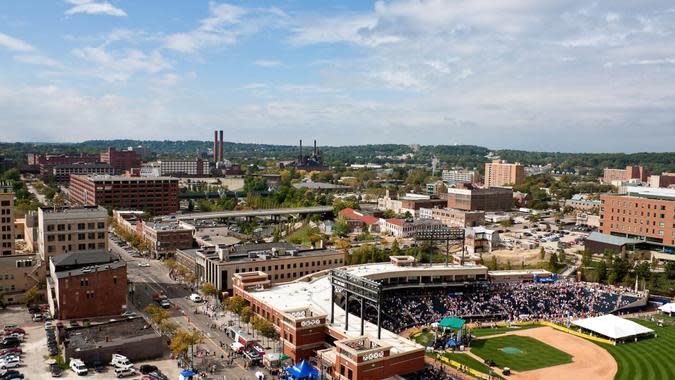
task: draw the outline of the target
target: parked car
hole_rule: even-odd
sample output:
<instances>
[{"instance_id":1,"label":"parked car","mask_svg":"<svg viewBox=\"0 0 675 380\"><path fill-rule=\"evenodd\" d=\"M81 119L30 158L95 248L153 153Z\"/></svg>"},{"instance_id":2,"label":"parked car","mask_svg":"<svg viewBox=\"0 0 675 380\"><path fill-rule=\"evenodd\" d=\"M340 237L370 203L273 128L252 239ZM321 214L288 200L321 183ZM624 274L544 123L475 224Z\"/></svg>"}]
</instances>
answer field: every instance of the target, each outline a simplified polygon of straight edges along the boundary
<instances>
[{"instance_id":1,"label":"parked car","mask_svg":"<svg viewBox=\"0 0 675 380\"><path fill-rule=\"evenodd\" d=\"M17 338L11 337L4 337L0 343L0 348L12 348L17 347L22 343Z\"/></svg>"},{"instance_id":2,"label":"parked car","mask_svg":"<svg viewBox=\"0 0 675 380\"><path fill-rule=\"evenodd\" d=\"M52 377L60 377L62 374L62 370L58 364L55 363L50 365L50 372Z\"/></svg>"},{"instance_id":3,"label":"parked car","mask_svg":"<svg viewBox=\"0 0 675 380\"><path fill-rule=\"evenodd\" d=\"M96 373L100 373L104 372L105 368L105 364L103 361L97 360L92 363L93 368Z\"/></svg>"},{"instance_id":4,"label":"parked car","mask_svg":"<svg viewBox=\"0 0 675 380\"><path fill-rule=\"evenodd\" d=\"M157 370L146 375L151 379L149 380L169 380L167 376L162 373L161 371Z\"/></svg>"},{"instance_id":5,"label":"parked car","mask_svg":"<svg viewBox=\"0 0 675 380\"><path fill-rule=\"evenodd\" d=\"M13 348L9 348L1 350L0 351L0 355L4 355L4 354L12 352L14 353L21 354L23 353L21 348L15 347Z\"/></svg>"},{"instance_id":6,"label":"parked car","mask_svg":"<svg viewBox=\"0 0 675 380\"><path fill-rule=\"evenodd\" d=\"M110 365L116 368L129 368L133 367L133 365L126 356L119 354L113 354L112 357L112 361L111 359Z\"/></svg>"},{"instance_id":7,"label":"parked car","mask_svg":"<svg viewBox=\"0 0 675 380\"><path fill-rule=\"evenodd\" d=\"M130 368L115 368L115 374L117 378L128 377L126 376L131 376L135 375L135 371L133 368L129 367Z\"/></svg>"},{"instance_id":8,"label":"parked car","mask_svg":"<svg viewBox=\"0 0 675 380\"><path fill-rule=\"evenodd\" d=\"M162 308L167 309L171 307L171 304L169 300L168 299L164 299L160 301L160 305Z\"/></svg>"},{"instance_id":9,"label":"parked car","mask_svg":"<svg viewBox=\"0 0 675 380\"><path fill-rule=\"evenodd\" d=\"M189 298L190 300L195 303L200 303L204 300L203 299L199 294L194 293L189 296Z\"/></svg>"},{"instance_id":10,"label":"parked car","mask_svg":"<svg viewBox=\"0 0 675 380\"><path fill-rule=\"evenodd\" d=\"M21 364L21 359L17 356L13 356L15 357L9 357L1 359L0 360L0 370L5 370L9 368L15 368L20 366Z\"/></svg>"},{"instance_id":11,"label":"parked car","mask_svg":"<svg viewBox=\"0 0 675 380\"><path fill-rule=\"evenodd\" d=\"M85 365L82 360L79 359L71 358L69 364L70 369L78 375L78 376L82 376L87 375L88 371L87 367Z\"/></svg>"},{"instance_id":12,"label":"parked car","mask_svg":"<svg viewBox=\"0 0 675 380\"><path fill-rule=\"evenodd\" d=\"M0 380L7 380L24 379L24 375L19 372L15 370L8 370L1 374L0 375Z\"/></svg>"},{"instance_id":13,"label":"parked car","mask_svg":"<svg viewBox=\"0 0 675 380\"><path fill-rule=\"evenodd\" d=\"M141 374L148 374L152 372L156 372L158 369L156 366L152 365L145 364L140 366L139 370Z\"/></svg>"}]
</instances>

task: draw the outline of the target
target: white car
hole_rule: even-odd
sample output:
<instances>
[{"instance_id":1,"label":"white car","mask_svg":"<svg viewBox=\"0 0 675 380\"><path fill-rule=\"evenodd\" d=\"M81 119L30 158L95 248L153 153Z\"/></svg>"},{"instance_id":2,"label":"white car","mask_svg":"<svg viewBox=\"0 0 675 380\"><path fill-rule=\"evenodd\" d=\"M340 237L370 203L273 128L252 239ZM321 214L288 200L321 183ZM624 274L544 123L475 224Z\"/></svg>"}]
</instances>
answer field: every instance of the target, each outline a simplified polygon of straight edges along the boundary
<instances>
[{"instance_id":1,"label":"white car","mask_svg":"<svg viewBox=\"0 0 675 380\"><path fill-rule=\"evenodd\" d=\"M144 263L139 263L138 266L141 267L150 267L150 264L146 262L142 262Z\"/></svg>"},{"instance_id":2,"label":"white car","mask_svg":"<svg viewBox=\"0 0 675 380\"><path fill-rule=\"evenodd\" d=\"M88 370L83 361L79 359L71 358L70 361L69 365L70 369L78 375L78 376L82 376L87 375L88 371Z\"/></svg>"},{"instance_id":3,"label":"white car","mask_svg":"<svg viewBox=\"0 0 675 380\"><path fill-rule=\"evenodd\" d=\"M132 368L115 368L114 373L115 371L115 376L118 378L126 377L127 376L131 376L135 375L135 370Z\"/></svg>"},{"instance_id":4,"label":"white car","mask_svg":"<svg viewBox=\"0 0 675 380\"><path fill-rule=\"evenodd\" d=\"M9 368L15 368L20 366L21 364L21 360L19 357L15 356L9 356L0 360L0 369L5 370Z\"/></svg>"},{"instance_id":5,"label":"white car","mask_svg":"<svg viewBox=\"0 0 675 380\"><path fill-rule=\"evenodd\" d=\"M200 303L204 300L203 299L199 294L194 293L189 296L189 298L190 300L195 303Z\"/></svg>"},{"instance_id":6,"label":"white car","mask_svg":"<svg viewBox=\"0 0 675 380\"><path fill-rule=\"evenodd\" d=\"M113 354L112 357L112 361L111 359L110 365L118 369L121 368L125 369L129 369L133 367L133 365L129 360L128 358L123 355L119 354Z\"/></svg>"}]
</instances>

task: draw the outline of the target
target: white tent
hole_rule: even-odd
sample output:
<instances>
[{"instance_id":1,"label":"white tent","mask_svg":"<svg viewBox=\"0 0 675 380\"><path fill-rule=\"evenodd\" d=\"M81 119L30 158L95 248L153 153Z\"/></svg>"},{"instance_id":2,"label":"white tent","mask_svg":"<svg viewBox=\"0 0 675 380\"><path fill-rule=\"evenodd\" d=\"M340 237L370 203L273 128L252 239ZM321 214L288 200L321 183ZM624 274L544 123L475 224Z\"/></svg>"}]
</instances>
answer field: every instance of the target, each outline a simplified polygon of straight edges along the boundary
<instances>
[{"instance_id":1,"label":"white tent","mask_svg":"<svg viewBox=\"0 0 675 380\"><path fill-rule=\"evenodd\" d=\"M573 321L572 324L594 332L600 335L613 339L619 339L648 334L651 334L655 331L632 321L609 314L602 316Z\"/></svg>"},{"instance_id":2,"label":"white tent","mask_svg":"<svg viewBox=\"0 0 675 380\"><path fill-rule=\"evenodd\" d=\"M669 303L663 305L658 308L659 310L665 313L669 313L670 314L675 313L675 303Z\"/></svg>"}]
</instances>

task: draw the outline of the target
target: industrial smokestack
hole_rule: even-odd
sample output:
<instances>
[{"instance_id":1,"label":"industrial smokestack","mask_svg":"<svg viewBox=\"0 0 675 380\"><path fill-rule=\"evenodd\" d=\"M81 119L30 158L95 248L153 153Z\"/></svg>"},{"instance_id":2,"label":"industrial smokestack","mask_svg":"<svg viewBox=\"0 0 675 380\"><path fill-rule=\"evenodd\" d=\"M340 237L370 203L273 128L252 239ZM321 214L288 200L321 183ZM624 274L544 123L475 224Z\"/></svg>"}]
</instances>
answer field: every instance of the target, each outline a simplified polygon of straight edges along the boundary
<instances>
[{"instance_id":1,"label":"industrial smokestack","mask_svg":"<svg viewBox=\"0 0 675 380\"><path fill-rule=\"evenodd\" d=\"M316 158L317 154L317 149L316 140L314 140L313 149L313 154Z\"/></svg>"},{"instance_id":2,"label":"industrial smokestack","mask_svg":"<svg viewBox=\"0 0 675 380\"><path fill-rule=\"evenodd\" d=\"M221 163L224 159L224 145L223 134L223 130L220 130L219 133L220 140L219 147L219 160Z\"/></svg>"},{"instance_id":3,"label":"industrial smokestack","mask_svg":"<svg viewBox=\"0 0 675 380\"><path fill-rule=\"evenodd\" d=\"M301 163L303 159L302 145L302 141L300 138L299 145L299 162Z\"/></svg>"},{"instance_id":4,"label":"industrial smokestack","mask_svg":"<svg viewBox=\"0 0 675 380\"><path fill-rule=\"evenodd\" d=\"M219 152L218 154L219 149L218 138L218 131L216 130L214 130L214 134L213 153L214 161L218 162Z\"/></svg>"}]
</instances>

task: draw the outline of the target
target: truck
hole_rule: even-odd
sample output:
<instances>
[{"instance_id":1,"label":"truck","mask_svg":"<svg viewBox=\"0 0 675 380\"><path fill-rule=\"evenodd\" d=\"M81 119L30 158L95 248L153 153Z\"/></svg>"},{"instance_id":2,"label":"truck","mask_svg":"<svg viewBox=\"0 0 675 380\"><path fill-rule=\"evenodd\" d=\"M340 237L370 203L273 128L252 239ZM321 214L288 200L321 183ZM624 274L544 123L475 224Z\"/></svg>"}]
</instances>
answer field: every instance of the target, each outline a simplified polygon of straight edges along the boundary
<instances>
[{"instance_id":1,"label":"truck","mask_svg":"<svg viewBox=\"0 0 675 380\"><path fill-rule=\"evenodd\" d=\"M71 358L69 364L70 369L78 375L78 376L82 376L87 375L88 371L87 368L82 360L75 358Z\"/></svg>"},{"instance_id":2,"label":"truck","mask_svg":"<svg viewBox=\"0 0 675 380\"><path fill-rule=\"evenodd\" d=\"M158 304L162 306L163 306L162 303L164 302L168 302L168 297L162 292L157 292L153 294L153 300Z\"/></svg>"},{"instance_id":3,"label":"truck","mask_svg":"<svg viewBox=\"0 0 675 380\"><path fill-rule=\"evenodd\" d=\"M113 354L112 357L112 361L111 359L110 365L118 369L129 369L133 367L133 365L126 356L119 354Z\"/></svg>"}]
</instances>

